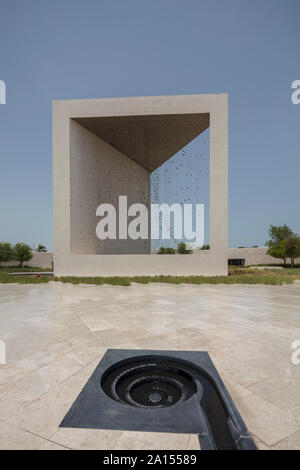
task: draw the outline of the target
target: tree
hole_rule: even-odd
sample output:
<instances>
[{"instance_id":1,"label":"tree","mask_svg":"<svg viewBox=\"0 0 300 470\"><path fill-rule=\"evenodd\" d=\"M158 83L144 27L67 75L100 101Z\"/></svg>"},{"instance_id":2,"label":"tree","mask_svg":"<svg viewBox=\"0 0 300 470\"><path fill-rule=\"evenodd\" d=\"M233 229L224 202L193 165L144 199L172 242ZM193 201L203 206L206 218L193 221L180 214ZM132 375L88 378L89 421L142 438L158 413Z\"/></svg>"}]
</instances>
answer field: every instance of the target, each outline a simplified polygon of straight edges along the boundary
<instances>
[{"instance_id":1,"label":"tree","mask_svg":"<svg viewBox=\"0 0 300 470\"><path fill-rule=\"evenodd\" d=\"M14 246L13 250L13 254L12 258L17 261L19 262L19 267L22 267L24 262L30 260L33 256L33 254L30 246L24 243L18 243Z\"/></svg>"},{"instance_id":2,"label":"tree","mask_svg":"<svg viewBox=\"0 0 300 470\"><path fill-rule=\"evenodd\" d=\"M47 250L46 246L45 246L41 244L39 244L36 250L36 252L47 252Z\"/></svg>"},{"instance_id":3,"label":"tree","mask_svg":"<svg viewBox=\"0 0 300 470\"><path fill-rule=\"evenodd\" d=\"M276 243L284 240L291 236L295 235L294 234L291 228L285 224L282 226L277 226L271 225L269 230L268 233L270 237L271 241Z\"/></svg>"},{"instance_id":4,"label":"tree","mask_svg":"<svg viewBox=\"0 0 300 470\"><path fill-rule=\"evenodd\" d=\"M300 236L296 235L293 235L289 237L284 241L285 253L286 257L290 258L291 260L291 267L294 268L294 266L295 258L300 257Z\"/></svg>"},{"instance_id":5,"label":"tree","mask_svg":"<svg viewBox=\"0 0 300 470\"><path fill-rule=\"evenodd\" d=\"M5 262L9 262L12 258L12 253L13 251L12 246L10 243L6 242L0 242L0 263Z\"/></svg>"},{"instance_id":6,"label":"tree","mask_svg":"<svg viewBox=\"0 0 300 470\"><path fill-rule=\"evenodd\" d=\"M267 254L276 258L284 259L284 264L286 264L285 244L285 240L289 238L294 236L294 234L290 227L285 224L282 226L277 226L271 225L269 229L268 233L271 239L266 243L269 248Z\"/></svg>"},{"instance_id":7,"label":"tree","mask_svg":"<svg viewBox=\"0 0 300 470\"><path fill-rule=\"evenodd\" d=\"M286 264L286 259L285 244L284 240L278 242L277 243L269 241L268 244L268 249L267 254L275 258L282 259L284 260L284 264Z\"/></svg>"}]
</instances>

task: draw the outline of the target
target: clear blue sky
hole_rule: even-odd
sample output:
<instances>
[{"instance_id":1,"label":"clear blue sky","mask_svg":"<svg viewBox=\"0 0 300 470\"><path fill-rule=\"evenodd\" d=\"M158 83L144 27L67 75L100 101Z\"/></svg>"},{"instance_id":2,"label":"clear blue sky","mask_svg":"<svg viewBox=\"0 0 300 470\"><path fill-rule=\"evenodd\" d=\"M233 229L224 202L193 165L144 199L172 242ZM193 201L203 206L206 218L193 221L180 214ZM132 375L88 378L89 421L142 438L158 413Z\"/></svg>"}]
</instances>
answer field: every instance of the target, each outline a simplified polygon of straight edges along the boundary
<instances>
[{"instance_id":1,"label":"clear blue sky","mask_svg":"<svg viewBox=\"0 0 300 470\"><path fill-rule=\"evenodd\" d=\"M184 204L204 204L204 232L205 238L204 243L209 245L209 162L210 158L209 137L209 128L198 136L186 146L155 170L151 175L151 203L156 204L167 203L171 205L175 203ZM184 237L184 220L182 224L182 240L174 239L173 224L173 219L171 215L171 233L170 240L164 240L160 231L160 240L152 240L152 250L158 249L162 246L175 248L179 241L193 242L195 240L189 240ZM191 230L196 231L195 210L194 206L194 218ZM160 227L162 227L162 220L160 220Z\"/></svg>"},{"instance_id":2,"label":"clear blue sky","mask_svg":"<svg viewBox=\"0 0 300 470\"><path fill-rule=\"evenodd\" d=\"M300 78L300 0L48 0L0 0L0 78L7 84L7 105L0 105L0 240L42 243L52 250L51 99L61 99L229 92L229 236L230 246L263 244L267 238L268 224L287 224L300 233L300 105L293 105L290 98L292 81Z\"/></svg>"}]
</instances>

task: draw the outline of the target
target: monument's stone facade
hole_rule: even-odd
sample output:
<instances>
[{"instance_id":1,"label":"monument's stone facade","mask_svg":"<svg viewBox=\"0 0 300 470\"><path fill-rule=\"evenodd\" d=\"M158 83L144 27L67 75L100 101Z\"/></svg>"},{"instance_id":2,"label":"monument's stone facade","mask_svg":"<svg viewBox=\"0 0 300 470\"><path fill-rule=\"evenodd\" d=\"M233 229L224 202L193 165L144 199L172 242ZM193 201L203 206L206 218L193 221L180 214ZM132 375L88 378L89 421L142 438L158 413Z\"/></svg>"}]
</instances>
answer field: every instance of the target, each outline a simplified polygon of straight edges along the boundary
<instances>
[{"instance_id":1,"label":"monument's stone facade","mask_svg":"<svg viewBox=\"0 0 300 470\"><path fill-rule=\"evenodd\" d=\"M54 267L56 275L106 276L127 275L200 275L227 274L227 170L228 148L228 107L226 94L200 95L74 100L53 102L53 168L54 190ZM209 127L210 134L210 250L205 250L197 257L177 255L149 256L151 249L151 240L99 240L96 235L97 216L95 211L100 203L110 203L117 207L120 194L128 196L128 204L142 203L150 209L150 176L152 171Z\"/></svg>"}]
</instances>

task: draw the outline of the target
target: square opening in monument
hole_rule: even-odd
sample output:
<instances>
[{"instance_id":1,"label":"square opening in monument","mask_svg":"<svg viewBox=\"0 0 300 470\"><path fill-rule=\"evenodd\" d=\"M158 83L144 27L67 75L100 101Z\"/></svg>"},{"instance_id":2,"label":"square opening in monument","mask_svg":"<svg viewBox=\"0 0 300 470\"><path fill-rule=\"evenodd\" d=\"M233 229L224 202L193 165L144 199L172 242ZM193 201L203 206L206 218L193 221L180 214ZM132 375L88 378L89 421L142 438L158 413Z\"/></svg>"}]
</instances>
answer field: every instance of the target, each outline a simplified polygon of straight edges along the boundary
<instances>
[{"instance_id":1,"label":"square opening in monument","mask_svg":"<svg viewBox=\"0 0 300 470\"><path fill-rule=\"evenodd\" d=\"M178 114L76 118L70 120L70 237L72 254L149 254L159 246L161 239L151 243L151 203L187 204L191 202L205 203L208 211L209 190L209 113L196 113L192 114ZM136 217L127 213L131 205L142 204L147 210L148 238L132 238L129 231L124 230L124 225L120 218L120 196L127 197L122 202L122 212L127 209L126 220L129 224ZM101 216L107 215L104 204L108 204L116 208L115 231L110 231L106 239L100 239L96 230L101 219L96 211L101 205ZM200 138L206 143L206 148L194 150L192 156L197 164L194 169L186 149ZM198 201L197 192L205 179L206 193L205 200ZM163 244L167 246L174 245L173 241ZM207 230L204 242L208 243ZM156 181L161 181L159 191Z\"/></svg>"}]
</instances>

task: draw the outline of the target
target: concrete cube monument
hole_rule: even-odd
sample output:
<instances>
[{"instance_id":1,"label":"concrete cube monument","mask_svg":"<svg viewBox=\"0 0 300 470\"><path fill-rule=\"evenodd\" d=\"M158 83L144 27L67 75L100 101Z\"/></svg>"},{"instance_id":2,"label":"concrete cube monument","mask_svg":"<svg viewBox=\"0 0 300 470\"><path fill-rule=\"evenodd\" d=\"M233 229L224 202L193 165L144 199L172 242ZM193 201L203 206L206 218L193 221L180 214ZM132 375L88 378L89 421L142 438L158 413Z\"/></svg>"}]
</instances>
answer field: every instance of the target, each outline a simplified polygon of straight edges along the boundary
<instances>
[{"instance_id":1,"label":"concrete cube monument","mask_svg":"<svg viewBox=\"0 0 300 470\"><path fill-rule=\"evenodd\" d=\"M53 101L53 163L54 197L54 270L56 275L94 276L173 275L227 275L227 170L228 148L228 107L226 94L194 95ZM151 197L150 176L152 172L207 128L210 128L210 248L197 255L151 255L151 239L115 239L103 242L96 235L97 216L95 211L100 203L110 203L117 207L120 194L128 196L128 206L134 203L142 203L150 210Z\"/></svg>"}]
</instances>

